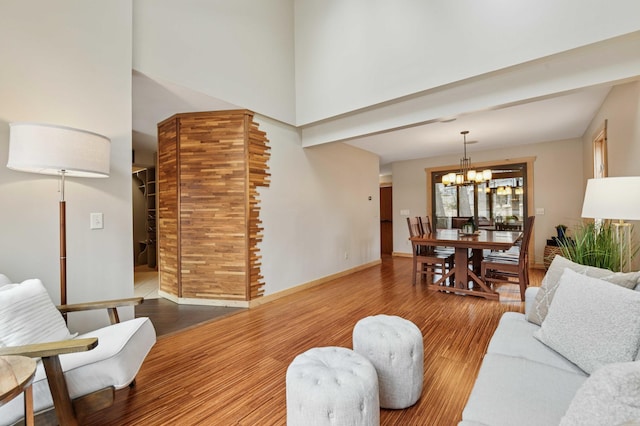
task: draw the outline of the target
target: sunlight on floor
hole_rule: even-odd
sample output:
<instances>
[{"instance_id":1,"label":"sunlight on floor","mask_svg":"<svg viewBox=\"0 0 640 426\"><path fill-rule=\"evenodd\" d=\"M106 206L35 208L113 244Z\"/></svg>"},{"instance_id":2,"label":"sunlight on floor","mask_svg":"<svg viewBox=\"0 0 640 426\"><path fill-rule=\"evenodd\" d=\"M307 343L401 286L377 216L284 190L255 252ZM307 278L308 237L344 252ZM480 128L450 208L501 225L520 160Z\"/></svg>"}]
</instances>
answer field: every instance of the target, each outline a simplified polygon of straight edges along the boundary
<instances>
[{"instance_id":1,"label":"sunlight on floor","mask_svg":"<svg viewBox=\"0 0 640 426\"><path fill-rule=\"evenodd\" d=\"M158 279L158 271L150 268L144 265L134 267L134 297L142 297L145 299L155 299L159 298L158 291L159 286Z\"/></svg>"}]
</instances>

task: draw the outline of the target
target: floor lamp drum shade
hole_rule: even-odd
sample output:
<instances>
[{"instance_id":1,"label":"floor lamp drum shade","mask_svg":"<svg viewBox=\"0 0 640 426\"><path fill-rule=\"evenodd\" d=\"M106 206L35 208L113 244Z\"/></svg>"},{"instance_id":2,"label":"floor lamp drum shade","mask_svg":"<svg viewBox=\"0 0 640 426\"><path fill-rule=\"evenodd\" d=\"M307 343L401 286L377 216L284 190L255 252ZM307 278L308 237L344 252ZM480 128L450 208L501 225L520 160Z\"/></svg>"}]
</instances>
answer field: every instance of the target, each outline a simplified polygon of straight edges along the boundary
<instances>
[{"instance_id":1,"label":"floor lamp drum shade","mask_svg":"<svg viewBox=\"0 0 640 426\"><path fill-rule=\"evenodd\" d=\"M59 207L60 229L60 302L64 305L67 300L67 278L66 225L65 177L78 177L105 178L109 176L110 160L110 140L104 136L92 132L61 126L33 123L10 123L10 143L7 167L13 170L34 173L59 176L60 182L60 198Z\"/></svg>"},{"instance_id":2,"label":"floor lamp drum shade","mask_svg":"<svg viewBox=\"0 0 640 426\"><path fill-rule=\"evenodd\" d=\"M65 175L69 177L108 177L110 164L110 141L107 137L88 131L61 126L35 123L10 123L10 143L7 167L13 170L52 175Z\"/></svg>"},{"instance_id":3,"label":"floor lamp drum shade","mask_svg":"<svg viewBox=\"0 0 640 426\"><path fill-rule=\"evenodd\" d=\"M640 220L640 177L608 177L604 178L588 179L582 211L582 217L589 218L627 220Z\"/></svg>"}]
</instances>

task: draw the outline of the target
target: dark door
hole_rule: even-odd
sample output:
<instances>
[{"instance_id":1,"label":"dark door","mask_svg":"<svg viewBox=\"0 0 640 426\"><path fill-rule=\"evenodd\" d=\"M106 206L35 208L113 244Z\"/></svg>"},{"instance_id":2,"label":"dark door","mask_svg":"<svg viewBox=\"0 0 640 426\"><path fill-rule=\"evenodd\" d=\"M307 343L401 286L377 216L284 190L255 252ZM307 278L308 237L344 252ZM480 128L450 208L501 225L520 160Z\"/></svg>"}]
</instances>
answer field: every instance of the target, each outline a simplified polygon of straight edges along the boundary
<instances>
[{"instance_id":1,"label":"dark door","mask_svg":"<svg viewBox=\"0 0 640 426\"><path fill-rule=\"evenodd\" d=\"M393 250L393 241L392 202L392 186L380 187L380 224L381 246L381 254L386 254L391 255Z\"/></svg>"}]
</instances>

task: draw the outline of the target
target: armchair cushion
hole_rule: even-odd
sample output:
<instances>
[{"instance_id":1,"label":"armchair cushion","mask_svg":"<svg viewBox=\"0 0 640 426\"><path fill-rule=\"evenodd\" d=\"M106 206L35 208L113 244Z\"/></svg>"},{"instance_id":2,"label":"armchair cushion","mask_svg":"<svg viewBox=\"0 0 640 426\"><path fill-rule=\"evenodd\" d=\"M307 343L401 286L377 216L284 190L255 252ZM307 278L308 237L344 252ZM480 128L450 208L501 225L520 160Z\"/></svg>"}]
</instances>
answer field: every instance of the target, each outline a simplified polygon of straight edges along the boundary
<instances>
[{"instance_id":1,"label":"armchair cushion","mask_svg":"<svg viewBox=\"0 0 640 426\"><path fill-rule=\"evenodd\" d=\"M36 343L43 343L73 338L66 325L64 319L51 300L45 288L39 279L31 279L18 284L11 284L0 286L0 347L13 346Z\"/></svg>"},{"instance_id":2,"label":"armchair cushion","mask_svg":"<svg viewBox=\"0 0 640 426\"><path fill-rule=\"evenodd\" d=\"M124 388L134 379L146 356L156 340L155 331L151 322L148 318L138 318L112 325L78 336L78 338L97 337L99 342L97 347L89 351L60 355L60 361L71 398L75 398L108 387L112 386L116 389ZM34 411L37 412L54 406L42 362L38 362L33 384ZM0 408L0 425L12 424L24 416L23 405L23 397L21 395Z\"/></svg>"}]
</instances>

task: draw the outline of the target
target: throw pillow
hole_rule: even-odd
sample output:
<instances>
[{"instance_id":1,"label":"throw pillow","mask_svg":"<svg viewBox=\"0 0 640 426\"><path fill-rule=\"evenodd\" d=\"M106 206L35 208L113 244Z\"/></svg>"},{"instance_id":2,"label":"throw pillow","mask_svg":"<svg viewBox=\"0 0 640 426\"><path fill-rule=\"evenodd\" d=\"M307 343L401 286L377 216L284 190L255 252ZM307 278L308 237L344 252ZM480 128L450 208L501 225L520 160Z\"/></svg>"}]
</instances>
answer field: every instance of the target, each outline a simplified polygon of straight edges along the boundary
<instances>
[{"instance_id":1,"label":"throw pillow","mask_svg":"<svg viewBox=\"0 0 640 426\"><path fill-rule=\"evenodd\" d=\"M15 346L69 339L73 337L69 331L62 316L53 303L40 280L36 279L31 279L18 284L11 284L0 287L0 346Z\"/></svg>"},{"instance_id":2,"label":"throw pillow","mask_svg":"<svg viewBox=\"0 0 640 426\"><path fill-rule=\"evenodd\" d=\"M640 293L594 278L577 273L567 268L563 274L548 313L540 328L533 334L536 338L590 374L603 365L611 363L634 361L640 345Z\"/></svg>"},{"instance_id":3,"label":"throw pillow","mask_svg":"<svg viewBox=\"0 0 640 426\"><path fill-rule=\"evenodd\" d=\"M560 426L585 426L618 425L640 419L640 362L628 362L611 364L604 366L593 373L578 390L571 403L565 415L561 420Z\"/></svg>"},{"instance_id":4,"label":"throw pillow","mask_svg":"<svg viewBox=\"0 0 640 426\"><path fill-rule=\"evenodd\" d=\"M559 255L556 255L542 281L540 289L537 294L533 304L533 308L526 316L527 320L538 325L541 325L547 314L555 293L559 284L559 280L563 273L566 267L576 272L592 277L602 279L623 287L632 289L637 285L640 278L640 272L620 273L615 273L609 270L595 267L578 264Z\"/></svg>"}]
</instances>

